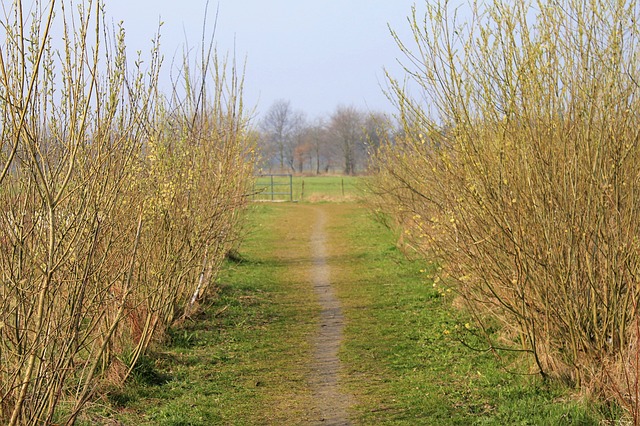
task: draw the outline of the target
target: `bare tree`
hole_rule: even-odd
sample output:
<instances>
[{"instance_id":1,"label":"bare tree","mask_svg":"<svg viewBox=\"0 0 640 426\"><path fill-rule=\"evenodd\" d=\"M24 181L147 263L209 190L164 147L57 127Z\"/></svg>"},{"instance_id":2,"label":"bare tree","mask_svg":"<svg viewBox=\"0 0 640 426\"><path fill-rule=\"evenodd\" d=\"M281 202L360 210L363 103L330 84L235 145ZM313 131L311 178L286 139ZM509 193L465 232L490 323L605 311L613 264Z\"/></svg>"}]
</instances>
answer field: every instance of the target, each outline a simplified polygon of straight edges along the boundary
<instances>
[{"instance_id":1,"label":"bare tree","mask_svg":"<svg viewBox=\"0 0 640 426\"><path fill-rule=\"evenodd\" d=\"M363 130L364 126L364 115L359 111L353 107L349 107L339 106L330 118L329 131L334 141L340 149L344 163L344 173L350 175L355 174L358 166L358 162L362 157L364 150L365 135Z\"/></svg>"},{"instance_id":2,"label":"bare tree","mask_svg":"<svg viewBox=\"0 0 640 426\"><path fill-rule=\"evenodd\" d=\"M270 107L260 125L263 136L263 148L268 155L270 151L273 155L271 159L277 161L280 171L285 170L285 166L291 170L295 170L295 147L299 141L305 120L303 112L293 110L289 101L283 100L278 100Z\"/></svg>"},{"instance_id":3,"label":"bare tree","mask_svg":"<svg viewBox=\"0 0 640 426\"><path fill-rule=\"evenodd\" d=\"M310 162L310 168L315 174L319 174L323 171L326 171L330 168L335 156L335 148L332 144L327 125L323 119L317 119L315 123L306 127L304 140L305 144L310 150L308 154Z\"/></svg>"}]
</instances>

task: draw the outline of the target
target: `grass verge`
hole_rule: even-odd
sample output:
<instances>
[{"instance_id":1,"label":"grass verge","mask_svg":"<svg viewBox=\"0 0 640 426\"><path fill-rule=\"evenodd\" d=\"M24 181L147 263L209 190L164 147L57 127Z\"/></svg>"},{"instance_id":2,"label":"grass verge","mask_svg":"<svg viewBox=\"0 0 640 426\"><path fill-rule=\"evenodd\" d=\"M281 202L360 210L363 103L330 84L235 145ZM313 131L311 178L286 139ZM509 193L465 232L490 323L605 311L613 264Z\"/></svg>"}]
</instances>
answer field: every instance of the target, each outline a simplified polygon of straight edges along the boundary
<instances>
[{"instance_id":1,"label":"grass verge","mask_svg":"<svg viewBox=\"0 0 640 426\"><path fill-rule=\"evenodd\" d=\"M347 369L344 381L359 402L354 419L356 424L412 425L419 424L452 425L604 425L607 417L616 417L602 406L596 407L572 400L564 388L544 383L538 376L519 376L506 371L504 367L516 359L506 354L500 363L492 353L472 351L459 342L456 331L468 325L464 316L451 307L452 295L436 288L428 277L428 265L418 261L408 261L395 247L389 231L373 221L361 207L354 206L336 213L330 230L334 258L349 259L333 266L333 284L337 287L347 321L344 346L341 355Z\"/></svg>"},{"instance_id":2,"label":"grass verge","mask_svg":"<svg viewBox=\"0 0 640 426\"><path fill-rule=\"evenodd\" d=\"M309 347L309 333L315 330L317 308L312 290L306 281L307 242L299 228L307 226L303 221L287 219L286 205L256 206L252 216L252 231L242 249L242 262L227 262L221 277L218 294L203 308L201 313L173 330L170 343L149 356L151 370L163 379L150 381L138 375L122 389L114 389L105 396L105 405L93 409L87 424L105 424L114 419L126 425L200 426L222 424L228 425L263 424L298 424L304 421L311 394L307 386Z\"/></svg>"}]
</instances>

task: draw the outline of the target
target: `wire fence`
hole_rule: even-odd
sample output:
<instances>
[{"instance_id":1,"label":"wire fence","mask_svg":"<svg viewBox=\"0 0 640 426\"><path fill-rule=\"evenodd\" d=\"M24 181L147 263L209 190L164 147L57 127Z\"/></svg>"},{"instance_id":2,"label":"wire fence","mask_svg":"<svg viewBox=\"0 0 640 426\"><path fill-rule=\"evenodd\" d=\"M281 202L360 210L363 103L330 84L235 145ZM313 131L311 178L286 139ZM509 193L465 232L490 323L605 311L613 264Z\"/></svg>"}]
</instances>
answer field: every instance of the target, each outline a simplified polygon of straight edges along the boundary
<instances>
[{"instance_id":1,"label":"wire fence","mask_svg":"<svg viewBox=\"0 0 640 426\"><path fill-rule=\"evenodd\" d=\"M348 201L358 198L362 195L361 188L363 177L345 176L294 176L290 174L264 174L256 176L254 188L253 200L264 202L295 202L304 201L308 202L321 201Z\"/></svg>"}]
</instances>

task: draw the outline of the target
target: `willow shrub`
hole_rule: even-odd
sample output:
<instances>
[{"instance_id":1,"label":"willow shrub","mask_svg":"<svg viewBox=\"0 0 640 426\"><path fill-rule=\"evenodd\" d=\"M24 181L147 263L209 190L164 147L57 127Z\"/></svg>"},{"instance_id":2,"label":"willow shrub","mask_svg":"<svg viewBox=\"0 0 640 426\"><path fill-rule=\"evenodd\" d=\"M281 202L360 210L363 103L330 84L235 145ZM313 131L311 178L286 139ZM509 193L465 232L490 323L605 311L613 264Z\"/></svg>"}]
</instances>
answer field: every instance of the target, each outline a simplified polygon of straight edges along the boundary
<instances>
[{"instance_id":1,"label":"willow shrub","mask_svg":"<svg viewBox=\"0 0 640 426\"><path fill-rule=\"evenodd\" d=\"M234 67L229 68L226 62L218 62L215 52L209 49L195 66L186 56L182 73L185 91L174 90L172 98L155 112L154 127L146 144L143 163L136 180L139 186L133 194L143 199L139 261L143 265L137 272L137 287L133 289L118 349L126 354L124 378L130 373L140 355L146 351L152 341L162 338L167 328L177 319L188 315L207 290L226 255L239 241L243 212L251 190L254 170L254 141L249 132L242 108L241 97L242 81Z\"/></svg>"},{"instance_id":2,"label":"willow shrub","mask_svg":"<svg viewBox=\"0 0 640 426\"><path fill-rule=\"evenodd\" d=\"M505 326L501 342L491 341L492 348L506 347L528 353L539 373L567 381L584 389L618 394L623 405L637 406L637 370L632 351L636 349L640 262L640 181L639 110L638 5L635 1L561 0L552 2L496 1L454 9L448 3L428 4L423 18L414 9L410 21L414 38L411 45L395 37L406 58L407 85L391 79L403 130L379 151L375 165L378 171L373 188L378 206L395 217L404 230L404 242L424 256L440 263L442 274L478 316L480 333L488 321L498 320Z\"/></svg>"},{"instance_id":3,"label":"willow shrub","mask_svg":"<svg viewBox=\"0 0 640 426\"><path fill-rule=\"evenodd\" d=\"M104 26L103 2L32 2L27 8L18 0L3 6L4 41L0 54L0 290L0 422L8 425L73 423L103 382L121 383L135 366L135 362L178 316L205 296L226 250L234 244L252 173L252 141L247 136L241 101L242 84L235 68L217 62L214 51L202 59L202 66L190 74L200 82L176 99L162 97L158 89L161 56L156 39L147 68L127 59L124 29Z\"/></svg>"}]
</instances>

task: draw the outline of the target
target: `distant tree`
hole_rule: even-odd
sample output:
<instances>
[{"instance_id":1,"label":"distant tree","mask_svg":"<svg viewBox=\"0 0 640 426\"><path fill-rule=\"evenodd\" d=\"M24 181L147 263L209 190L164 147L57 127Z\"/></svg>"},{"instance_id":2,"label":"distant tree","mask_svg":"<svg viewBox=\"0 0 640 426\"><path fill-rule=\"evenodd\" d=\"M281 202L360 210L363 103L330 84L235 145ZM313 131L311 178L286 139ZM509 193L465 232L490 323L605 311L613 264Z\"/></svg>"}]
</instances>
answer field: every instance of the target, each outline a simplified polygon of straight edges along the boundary
<instances>
[{"instance_id":1,"label":"distant tree","mask_svg":"<svg viewBox=\"0 0 640 426\"><path fill-rule=\"evenodd\" d=\"M294 152L294 159L297 166L297 171L304 172L305 164L308 164L310 170L312 168L313 152L313 145L306 139L308 138L303 138L302 142L296 145Z\"/></svg>"},{"instance_id":2,"label":"distant tree","mask_svg":"<svg viewBox=\"0 0 640 426\"><path fill-rule=\"evenodd\" d=\"M295 146L299 143L305 120L303 112L293 110L289 101L283 100L278 100L270 107L260 125L260 129L262 133L262 140L263 154L270 156L269 160L273 161L274 157L281 171L285 170L285 167L295 171Z\"/></svg>"},{"instance_id":3,"label":"distant tree","mask_svg":"<svg viewBox=\"0 0 640 426\"><path fill-rule=\"evenodd\" d=\"M356 173L359 161L362 159L364 152L365 137L364 128L365 118L364 114L353 107L349 107L339 106L330 118L329 131L335 143L339 148L342 155L344 169L343 170L345 174L351 175Z\"/></svg>"},{"instance_id":4,"label":"distant tree","mask_svg":"<svg viewBox=\"0 0 640 426\"><path fill-rule=\"evenodd\" d=\"M331 141L331 139L326 122L322 119L317 119L314 124L307 126L305 134L305 140L310 146L311 150L310 154L311 162L310 167L316 175L330 168L335 156L335 149Z\"/></svg>"},{"instance_id":5,"label":"distant tree","mask_svg":"<svg viewBox=\"0 0 640 426\"><path fill-rule=\"evenodd\" d=\"M366 116L363 129L365 140L365 144L366 150L365 154L367 162L369 162L369 158L373 157L384 141L392 141L396 132L397 132L391 118L386 114L379 112L372 112ZM372 164L367 164L367 168L371 167Z\"/></svg>"},{"instance_id":6,"label":"distant tree","mask_svg":"<svg viewBox=\"0 0 640 426\"><path fill-rule=\"evenodd\" d=\"M386 114L378 112L372 112L365 117L364 130L368 152L369 154L378 149L382 141L388 140L392 132L391 125L391 119Z\"/></svg>"}]
</instances>

